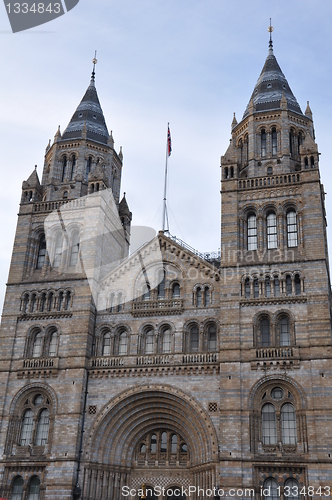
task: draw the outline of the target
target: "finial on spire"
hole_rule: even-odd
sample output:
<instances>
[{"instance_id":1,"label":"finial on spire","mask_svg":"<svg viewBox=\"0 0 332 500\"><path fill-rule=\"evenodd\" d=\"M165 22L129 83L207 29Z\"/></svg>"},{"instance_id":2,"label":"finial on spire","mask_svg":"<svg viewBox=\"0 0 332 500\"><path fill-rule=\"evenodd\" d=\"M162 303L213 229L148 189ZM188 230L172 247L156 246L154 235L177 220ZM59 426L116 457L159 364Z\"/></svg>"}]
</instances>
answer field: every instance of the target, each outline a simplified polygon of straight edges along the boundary
<instances>
[{"instance_id":1,"label":"finial on spire","mask_svg":"<svg viewBox=\"0 0 332 500\"><path fill-rule=\"evenodd\" d=\"M93 63L93 69L91 79L94 83L95 79L95 67L98 61L97 61L96 57L97 51L95 51L95 55L92 61Z\"/></svg>"},{"instance_id":2,"label":"finial on spire","mask_svg":"<svg viewBox=\"0 0 332 500\"><path fill-rule=\"evenodd\" d=\"M268 28L268 32L270 33L269 48L269 51L273 52L273 46L272 33L274 29L272 25L271 24L271 17L270 19L270 24Z\"/></svg>"}]
</instances>

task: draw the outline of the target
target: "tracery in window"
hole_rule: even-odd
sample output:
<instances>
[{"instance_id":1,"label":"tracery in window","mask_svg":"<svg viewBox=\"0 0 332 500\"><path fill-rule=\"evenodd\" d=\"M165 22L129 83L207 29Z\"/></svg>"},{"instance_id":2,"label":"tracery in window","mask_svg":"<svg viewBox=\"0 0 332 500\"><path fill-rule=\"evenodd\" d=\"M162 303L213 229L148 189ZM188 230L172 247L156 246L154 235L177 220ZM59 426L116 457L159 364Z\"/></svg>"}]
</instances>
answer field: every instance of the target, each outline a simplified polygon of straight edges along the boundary
<instances>
[{"instance_id":1,"label":"tracery in window","mask_svg":"<svg viewBox=\"0 0 332 500\"><path fill-rule=\"evenodd\" d=\"M20 446L26 446L30 444L32 440L33 424L33 412L31 409L27 409L24 413L22 421L20 441L19 442Z\"/></svg>"},{"instance_id":2,"label":"tracery in window","mask_svg":"<svg viewBox=\"0 0 332 500\"><path fill-rule=\"evenodd\" d=\"M40 414L37 426L36 440L35 444L38 446L43 446L47 443L49 430L49 413L48 409L43 409Z\"/></svg>"},{"instance_id":3,"label":"tracery in window","mask_svg":"<svg viewBox=\"0 0 332 500\"><path fill-rule=\"evenodd\" d=\"M31 480L30 482L29 491L28 495L27 500L39 500L40 486L40 481L38 477L36 476L34 476Z\"/></svg>"},{"instance_id":4,"label":"tracery in window","mask_svg":"<svg viewBox=\"0 0 332 500\"><path fill-rule=\"evenodd\" d=\"M10 499L11 500L22 500L23 496L23 487L24 481L22 477L17 475L13 482L12 493Z\"/></svg>"},{"instance_id":5,"label":"tracery in window","mask_svg":"<svg viewBox=\"0 0 332 500\"><path fill-rule=\"evenodd\" d=\"M272 478L269 478L264 481L264 489L263 487L264 495L264 499L267 500L279 500L280 497L278 488L278 484L276 480Z\"/></svg>"},{"instance_id":6,"label":"tracery in window","mask_svg":"<svg viewBox=\"0 0 332 500\"><path fill-rule=\"evenodd\" d=\"M287 403L281 407L281 420L282 440L283 444L288 445L292 445L296 444L297 440L296 419L294 405Z\"/></svg>"}]
</instances>

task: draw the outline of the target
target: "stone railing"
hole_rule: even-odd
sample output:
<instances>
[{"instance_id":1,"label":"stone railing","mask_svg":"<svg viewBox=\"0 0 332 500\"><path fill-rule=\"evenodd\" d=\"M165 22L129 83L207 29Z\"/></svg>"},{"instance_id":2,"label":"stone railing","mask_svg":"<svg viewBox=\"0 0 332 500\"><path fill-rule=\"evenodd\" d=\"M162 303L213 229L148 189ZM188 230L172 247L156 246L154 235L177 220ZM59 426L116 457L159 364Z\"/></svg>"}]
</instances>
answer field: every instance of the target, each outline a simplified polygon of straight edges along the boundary
<instances>
[{"instance_id":1,"label":"stone railing","mask_svg":"<svg viewBox=\"0 0 332 500\"><path fill-rule=\"evenodd\" d=\"M136 363L138 366L155 365L165 365L170 363L174 360L172 355L160 354L162 355L152 355L140 356L136 358Z\"/></svg>"},{"instance_id":2,"label":"stone railing","mask_svg":"<svg viewBox=\"0 0 332 500\"><path fill-rule=\"evenodd\" d=\"M284 346L280 347L268 347L252 349L251 352L251 368L256 370L259 369L267 369L275 367L294 368L300 368L300 363L299 348L296 346Z\"/></svg>"},{"instance_id":3,"label":"stone railing","mask_svg":"<svg viewBox=\"0 0 332 500\"><path fill-rule=\"evenodd\" d=\"M216 353L194 353L196 354L190 353L192 354L184 354L182 357L182 363L186 364L201 363L216 363L218 360L218 354Z\"/></svg>"},{"instance_id":4,"label":"stone railing","mask_svg":"<svg viewBox=\"0 0 332 500\"><path fill-rule=\"evenodd\" d=\"M134 316L163 315L181 314L184 308L183 303L183 299L164 299L160 300L155 300L133 301L131 314Z\"/></svg>"},{"instance_id":5,"label":"stone railing","mask_svg":"<svg viewBox=\"0 0 332 500\"><path fill-rule=\"evenodd\" d=\"M300 173L291 173L293 174L271 176L267 176L259 178L238 180L238 189L245 189L261 187L266 187L277 186L285 184L291 184L300 182Z\"/></svg>"},{"instance_id":6,"label":"stone railing","mask_svg":"<svg viewBox=\"0 0 332 500\"><path fill-rule=\"evenodd\" d=\"M50 201L46 202L40 202L34 203L34 212L50 212L54 210L60 209L63 205L66 205L66 208L81 208L85 207L85 199L81 198L76 199L68 201L69 200Z\"/></svg>"},{"instance_id":7,"label":"stone railing","mask_svg":"<svg viewBox=\"0 0 332 500\"><path fill-rule=\"evenodd\" d=\"M119 367L124 366L124 358L123 356L115 357L105 357L107 356L103 357L92 358L91 362L91 366L92 368L113 367Z\"/></svg>"},{"instance_id":8,"label":"stone railing","mask_svg":"<svg viewBox=\"0 0 332 500\"><path fill-rule=\"evenodd\" d=\"M293 348L291 347L280 347L274 348L268 347L270 348L261 348L256 350L256 358L258 359L279 358L288 358L293 357Z\"/></svg>"},{"instance_id":9,"label":"stone railing","mask_svg":"<svg viewBox=\"0 0 332 500\"><path fill-rule=\"evenodd\" d=\"M23 369L43 369L58 368L58 364L59 358L55 357L50 357L46 358L36 358L24 359L23 362Z\"/></svg>"}]
</instances>

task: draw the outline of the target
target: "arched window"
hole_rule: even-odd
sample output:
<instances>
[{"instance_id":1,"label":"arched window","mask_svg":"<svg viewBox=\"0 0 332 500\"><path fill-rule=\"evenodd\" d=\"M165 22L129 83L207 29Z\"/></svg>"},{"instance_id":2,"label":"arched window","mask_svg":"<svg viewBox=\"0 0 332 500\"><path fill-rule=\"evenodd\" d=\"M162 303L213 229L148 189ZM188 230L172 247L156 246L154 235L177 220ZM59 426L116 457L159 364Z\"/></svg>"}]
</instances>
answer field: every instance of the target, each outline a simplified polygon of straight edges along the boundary
<instances>
[{"instance_id":1,"label":"arched window","mask_svg":"<svg viewBox=\"0 0 332 500\"><path fill-rule=\"evenodd\" d=\"M290 156L293 157L294 149L294 132L292 128L289 133L289 146Z\"/></svg>"},{"instance_id":2,"label":"arched window","mask_svg":"<svg viewBox=\"0 0 332 500\"><path fill-rule=\"evenodd\" d=\"M160 272L158 278L159 283L157 289L158 295L158 299L165 299L165 271L163 270L161 271Z\"/></svg>"},{"instance_id":3,"label":"arched window","mask_svg":"<svg viewBox=\"0 0 332 500\"><path fill-rule=\"evenodd\" d=\"M167 353L171 352L171 330L167 327L163 329L162 336L162 351L163 353Z\"/></svg>"},{"instance_id":4,"label":"arched window","mask_svg":"<svg viewBox=\"0 0 332 500\"><path fill-rule=\"evenodd\" d=\"M279 320L278 324L279 328L280 344L280 346L289 346L291 342L290 341L290 329L289 318L286 316L282 316Z\"/></svg>"},{"instance_id":5,"label":"arched window","mask_svg":"<svg viewBox=\"0 0 332 500\"><path fill-rule=\"evenodd\" d=\"M247 278L245 280L245 298L250 298L251 292L250 280L251 279Z\"/></svg>"},{"instance_id":6,"label":"arched window","mask_svg":"<svg viewBox=\"0 0 332 500\"><path fill-rule=\"evenodd\" d=\"M42 334L43 333L39 332L37 334L36 332L33 343L32 357L35 358L40 357L42 354Z\"/></svg>"},{"instance_id":7,"label":"arched window","mask_svg":"<svg viewBox=\"0 0 332 500\"><path fill-rule=\"evenodd\" d=\"M272 128L272 155L275 156L277 155L277 133L276 128Z\"/></svg>"},{"instance_id":8,"label":"arched window","mask_svg":"<svg viewBox=\"0 0 332 500\"><path fill-rule=\"evenodd\" d=\"M69 306L70 308L71 300L71 293L72 292L68 291L67 290L65 298L65 302L64 306L65 310L68 310Z\"/></svg>"},{"instance_id":9,"label":"arched window","mask_svg":"<svg viewBox=\"0 0 332 500\"><path fill-rule=\"evenodd\" d=\"M22 500L23 496L23 487L24 481L22 477L17 475L13 482L12 494L11 495L10 500Z\"/></svg>"},{"instance_id":10,"label":"arched window","mask_svg":"<svg viewBox=\"0 0 332 500\"><path fill-rule=\"evenodd\" d=\"M285 481L284 490L284 498L286 498L289 500L300 500L300 488L299 484L297 480L293 478L290 478Z\"/></svg>"},{"instance_id":11,"label":"arched window","mask_svg":"<svg viewBox=\"0 0 332 500\"><path fill-rule=\"evenodd\" d=\"M176 454L177 452L177 435L175 434L174 433L171 437L171 452L172 454Z\"/></svg>"},{"instance_id":12,"label":"arched window","mask_svg":"<svg viewBox=\"0 0 332 500\"><path fill-rule=\"evenodd\" d=\"M293 405L289 403L287 403L281 407L281 421L282 439L282 443L286 445L292 445L296 444L297 440L296 419L295 411Z\"/></svg>"},{"instance_id":13,"label":"arched window","mask_svg":"<svg viewBox=\"0 0 332 500\"><path fill-rule=\"evenodd\" d=\"M77 156L73 155L71 161L71 174L70 179L73 180L75 172L76 164L76 157Z\"/></svg>"},{"instance_id":14,"label":"arched window","mask_svg":"<svg viewBox=\"0 0 332 500\"><path fill-rule=\"evenodd\" d=\"M120 312L123 310L123 296L121 292L119 292L117 298L117 311Z\"/></svg>"},{"instance_id":15,"label":"arched window","mask_svg":"<svg viewBox=\"0 0 332 500\"><path fill-rule=\"evenodd\" d=\"M275 277L274 280L274 295L275 297L279 297L280 295L280 281L278 277Z\"/></svg>"},{"instance_id":16,"label":"arched window","mask_svg":"<svg viewBox=\"0 0 332 500\"><path fill-rule=\"evenodd\" d=\"M37 426L36 439L35 444L38 446L43 446L47 443L48 439L49 427L49 413L48 409L43 409L41 413L40 414Z\"/></svg>"},{"instance_id":17,"label":"arched window","mask_svg":"<svg viewBox=\"0 0 332 500\"><path fill-rule=\"evenodd\" d=\"M60 311L61 311L63 305L63 301L64 295L62 291L59 294L57 306L57 310Z\"/></svg>"},{"instance_id":18,"label":"arched window","mask_svg":"<svg viewBox=\"0 0 332 500\"><path fill-rule=\"evenodd\" d=\"M108 312L113 312L114 310L114 293L111 293L108 298L107 307L107 309L110 311Z\"/></svg>"},{"instance_id":19,"label":"arched window","mask_svg":"<svg viewBox=\"0 0 332 500\"><path fill-rule=\"evenodd\" d=\"M178 283L174 283L172 287L172 298L175 299L180 298L180 285Z\"/></svg>"},{"instance_id":20,"label":"arched window","mask_svg":"<svg viewBox=\"0 0 332 500\"><path fill-rule=\"evenodd\" d=\"M150 300L151 295L150 286L149 284L144 284L143 291L143 300Z\"/></svg>"},{"instance_id":21,"label":"arched window","mask_svg":"<svg viewBox=\"0 0 332 500\"><path fill-rule=\"evenodd\" d=\"M301 295L301 280L299 275L297 274L296 273L294 280L295 290L295 294L297 295Z\"/></svg>"},{"instance_id":22,"label":"arched window","mask_svg":"<svg viewBox=\"0 0 332 500\"><path fill-rule=\"evenodd\" d=\"M157 437L154 433L151 437L150 446L150 452L154 454L157 452Z\"/></svg>"},{"instance_id":23,"label":"arched window","mask_svg":"<svg viewBox=\"0 0 332 500\"><path fill-rule=\"evenodd\" d=\"M286 286L286 295L292 295L292 282L291 277L292 276L288 275L287 274L285 282Z\"/></svg>"},{"instance_id":24,"label":"arched window","mask_svg":"<svg viewBox=\"0 0 332 500\"><path fill-rule=\"evenodd\" d=\"M22 301L21 311L24 313L26 313L28 308L29 299L29 295L27 294L25 294Z\"/></svg>"},{"instance_id":25,"label":"arched window","mask_svg":"<svg viewBox=\"0 0 332 500\"><path fill-rule=\"evenodd\" d=\"M271 296L271 282L269 277L266 277L265 280L265 296L266 298L270 298Z\"/></svg>"},{"instance_id":26,"label":"arched window","mask_svg":"<svg viewBox=\"0 0 332 500\"><path fill-rule=\"evenodd\" d=\"M304 161L305 167L306 168L308 168L308 157L305 157Z\"/></svg>"},{"instance_id":27,"label":"arched window","mask_svg":"<svg viewBox=\"0 0 332 500\"><path fill-rule=\"evenodd\" d=\"M199 349L199 333L198 326L196 325L192 325L189 330L189 350L192 352L197 352Z\"/></svg>"},{"instance_id":28,"label":"arched window","mask_svg":"<svg viewBox=\"0 0 332 500\"><path fill-rule=\"evenodd\" d=\"M199 307L202 305L202 290L199 286L196 291L196 306Z\"/></svg>"},{"instance_id":29,"label":"arched window","mask_svg":"<svg viewBox=\"0 0 332 500\"><path fill-rule=\"evenodd\" d=\"M42 293L40 301L40 311L43 312L45 308L46 300L46 293Z\"/></svg>"},{"instance_id":30,"label":"arched window","mask_svg":"<svg viewBox=\"0 0 332 500\"><path fill-rule=\"evenodd\" d=\"M92 158L93 157L89 156L86 163L86 181L88 181L88 177L91 170L92 162Z\"/></svg>"},{"instance_id":31,"label":"arched window","mask_svg":"<svg viewBox=\"0 0 332 500\"><path fill-rule=\"evenodd\" d=\"M26 410L23 416L21 431L20 440L19 442L20 446L26 446L30 444L32 440L33 424L33 413L31 409L27 409L29 410Z\"/></svg>"},{"instance_id":32,"label":"arched window","mask_svg":"<svg viewBox=\"0 0 332 500\"><path fill-rule=\"evenodd\" d=\"M72 241L70 255L70 266L76 266L77 262L78 262L79 252L79 248L80 244L79 239L79 235L78 231L75 231L72 236Z\"/></svg>"},{"instance_id":33,"label":"arched window","mask_svg":"<svg viewBox=\"0 0 332 500\"><path fill-rule=\"evenodd\" d=\"M278 488L278 484L276 480L272 478L269 478L264 481L264 489L263 487L264 495L264 499L267 500L278 500L280 497Z\"/></svg>"},{"instance_id":34,"label":"arched window","mask_svg":"<svg viewBox=\"0 0 332 500\"><path fill-rule=\"evenodd\" d=\"M127 353L128 336L126 331L122 331L119 335L118 354L121 355L126 355Z\"/></svg>"},{"instance_id":35,"label":"arched window","mask_svg":"<svg viewBox=\"0 0 332 500\"><path fill-rule=\"evenodd\" d=\"M215 324L212 324L208 326L207 330L208 342L207 341L208 349L209 351L213 351L217 350L217 329Z\"/></svg>"},{"instance_id":36,"label":"arched window","mask_svg":"<svg viewBox=\"0 0 332 500\"><path fill-rule=\"evenodd\" d=\"M62 234L59 234L56 239L55 248L54 254L53 267L56 268L60 267L62 254L63 243L63 239Z\"/></svg>"},{"instance_id":37,"label":"arched window","mask_svg":"<svg viewBox=\"0 0 332 500\"><path fill-rule=\"evenodd\" d=\"M53 294L51 291L48 295L47 306L47 310L50 311L53 307Z\"/></svg>"},{"instance_id":38,"label":"arched window","mask_svg":"<svg viewBox=\"0 0 332 500\"><path fill-rule=\"evenodd\" d=\"M209 287L205 287L204 290L204 307L208 307L210 304L210 291Z\"/></svg>"},{"instance_id":39,"label":"arched window","mask_svg":"<svg viewBox=\"0 0 332 500\"><path fill-rule=\"evenodd\" d=\"M272 445L277 443L277 435L276 416L275 409L273 405L268 403L268 404L264 405L262 409L262 441L264 445Z\"/></svg>"},{"instance_id":40,"label":"arched window","mask_svg":"<svg viewBox=\"0 0 332 500\"><path fill-rule=\"evenodd\" d=\"M273 249L277 248L277 226L276 215L274 212L270 212L267 216L266 223L267 221L267 245L268 249Z\"/></svg>"},{"instance_id":41,"label":"arched window","mask_svg":"<svg viewBox=\"0 0 332 500\"><path fill-rule=\"evenodd\" d=\"M254 289L254 298L259 298L259 281L258 279L254 279L253 285Z\"/></svg>"},{"instance_id":42,"label":"arched window","mask_svg":"<svg viewBox=\"0 0 332 500\"><path fill-rule=\"evenodd\" d=\"M40 486L40 481L38 477L36 476L34 476L31 480L27 500L39 500Z\"/></svg>"},{"instance_id":43,"label":"arched window","mask_svg":"<svg viewBox=\"0 0 332 500\"><path fill-rule=\"evenodd\" d=\"M36 304L36 294L32 294L30 302L30 312L34 312Z\"/></svg>"},{"instance_id":44,"label":"arched window","mask_svg":"<svg viewBox=\"0 0 332 500\"><path fill-rule=\"evenodd\" d=\"M154 352L154 333L152 329L150 329L146 332L145 345L145 354L153 354Z\"/></svg>"},{"instance_id":45,"label":"arched window","mask_svg":"<svg viewBox=\"0 0 332 500\"><path fill-rule=\"evenodd\" d=\"M297 216L295 210L289 210L287 213L287 241L288 247L297 247L298 243L297 224Z\"/></svg>"},{"instance_id":46,"label":"arched window","mask_svg":"<svg viewBox=\"0 0 332 500\"><path fill-rule=\"evenodd\" d=\"M262 129L261 134L261 155L262 157L266 157L266 134L265 129Z\"/></svg>"},{"instance_id":47,"label":"arched window","mask_svg":"<svg viewBox=\"0 0 332 500\"><path fill-rule=\"evenodd\" d=\"M62 165L61 182L65 181L64 180L66 175L67 165L67 156L64 156L62 160Z\"/></svg>"},{"instance_id":48,"label":"arched window","mask_svg":"<svg viewBox=\"0 0 332 500\"><path fill-rule=\"evenodd\" d=\"M315 160L313 156L310 157L310 162L311 168L314 168L315 166Z\"/></svg>"},{"instance_id":49,"label":"arched window","mask_svg":"<svg viewBox=\"0 0 332 500\"><path fill-rule=\"evenodd\" d=\"M270 330L270 321L268 317L262 317L260 321L260 334L261 346L263 347L267 347L271 345Z\"/></svg>"},{"instance_id":50,"label":"arched window","mask_svg":"<svg viewBox=\"0 0 332 500\"><path fill-rule=\"evenodd\" d=\"M167 434L166 432L162 432L161 437L160 445L160 449L161 453L166 453L167 451Z\"/></svg>"},{"instance_id":51,"label":"arched window","mask_svg":"<svg viewBox=\"0 0 332 500\"><path fill-rule=\"evenodd\" d=\"M242 138L239 142L240 154L240 161L242 167L244 161L243 154L243 145Z\"/></svg>"},{"instance_id":52,"label":"arched window","mask_svg":"<svg viewBox=\"0 0 332 500\"><path fill-rule=\"evenodd\" d=\"M110 356L111 354L111 336L110 332L106 332L103 337L103 348L102 355L105 356Z\"/></svg>"},{"instance_id":53,"label":"arched window","mask_svg":"<svg viewBox=\"0 0 332 500\"><path fill-rule=\"evenodd\" d=\"M39 269L41 269L44 265L46 253L46 240L44 232L40 237L39 241L39 245L37 263L36 268Z\"/></svg>"},{"instance_id":54,"label":"arched window","mask_svg":"<svg viewBox=\"0 0 332 500\"><path fill-rule=\"evenodd\" d=\"M248 250L257 250L257 226L256 215L252 214L248 216L247 223L247 246Z\"/></svg>"},{"instance_id":55,"label":"arched window","mask_svg":"<svg viewBox=\"0 0 332 500\"><path fill-rule=\"evenodd\" d=\"M53 331L50 336L49 351L49 356L51 357L55 357L57 354L58 342L58 338L57 331Z\"/></svg>"}]
</instances>

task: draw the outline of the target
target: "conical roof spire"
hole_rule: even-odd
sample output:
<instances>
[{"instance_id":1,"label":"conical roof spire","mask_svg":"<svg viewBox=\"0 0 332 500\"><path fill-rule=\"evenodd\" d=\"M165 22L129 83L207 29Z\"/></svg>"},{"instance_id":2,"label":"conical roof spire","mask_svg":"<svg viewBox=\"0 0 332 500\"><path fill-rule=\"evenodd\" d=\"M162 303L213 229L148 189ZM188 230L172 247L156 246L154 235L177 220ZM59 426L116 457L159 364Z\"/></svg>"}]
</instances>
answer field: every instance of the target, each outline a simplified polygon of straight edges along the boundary
<instances>
[{"instance_id":1,"label":"conical roof spire","mask_svg":"<svg viewBox=\"0 0 332 500\"><path fill-rule=\"evenodd\" d=\"M83 131L86 127L86 138L106 145L109 135L95 85L95 66L97 62L97 58L93 58L93 69L90 83L81 101L62 136L62 140L75 139L83 139Z\"/></svg>"},{"instance_id":2,"label":"conical roof spire","mask_svg":"<svg viewBox=\"0 0 332 500\"><path fill-rule=\"evenodd\" d=\"M270 23L268 30L270 34L269 47L268 55L251 97L250 101L252 100L255 107L255 112L281 109L280 105L283 92L287 102L287 106L289 110L302 114L303 114L299 105L289 85L287 80L280 67L273 52L273 47L272 34L273 28ZM249 113L249 103L242 118L245 118Z\"/></svg>"}]
</instances>

